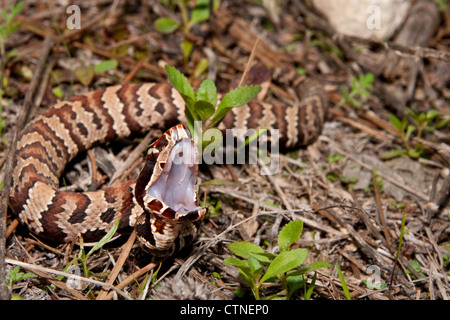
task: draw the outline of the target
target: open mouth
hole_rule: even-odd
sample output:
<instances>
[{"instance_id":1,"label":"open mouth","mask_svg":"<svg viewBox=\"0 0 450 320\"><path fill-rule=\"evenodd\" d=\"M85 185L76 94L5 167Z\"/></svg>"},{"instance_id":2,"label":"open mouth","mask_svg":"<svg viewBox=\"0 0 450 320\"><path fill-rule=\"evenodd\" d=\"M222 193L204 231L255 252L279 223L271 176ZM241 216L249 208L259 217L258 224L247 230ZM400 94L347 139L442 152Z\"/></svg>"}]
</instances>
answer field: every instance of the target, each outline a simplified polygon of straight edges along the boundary
<instances>
[{"instance_id":1,"label":"open mouth","mask_svg":"<svg viewBox=\"0 0 450 320\"><path fill-rule=\"evenodd\" d=\"M161 201L175 211L182 215L186 214L192 211L200 209L196 204L196 184L197 174L198 154L194 142L190 139L182 139L173 147L160 175L152 185L147 189L146 194Z\"/></svg>"}]
</instances>

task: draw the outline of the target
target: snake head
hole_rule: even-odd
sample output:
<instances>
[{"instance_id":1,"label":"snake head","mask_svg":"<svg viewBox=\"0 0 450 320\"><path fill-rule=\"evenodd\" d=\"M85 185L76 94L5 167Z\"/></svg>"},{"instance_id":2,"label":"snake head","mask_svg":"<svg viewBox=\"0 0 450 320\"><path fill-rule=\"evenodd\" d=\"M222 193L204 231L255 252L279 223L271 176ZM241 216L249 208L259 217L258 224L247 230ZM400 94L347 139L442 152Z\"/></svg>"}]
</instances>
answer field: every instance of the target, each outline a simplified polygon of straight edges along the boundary
<instances>
[{"instance_id":1,"label":"snake head","mask_svg":"<svg viewBox=\"0 0 450 320\"><path fill-rule=\"evenodd\" d=\"M147 154L147 162L140 174L137 181L135 195L137 200L146 211L176 223L191 222L201 219L206 212L206 208L197 206L197 197L196 188L198 172L198 160L199 156L197 148L192 138L188 129L182 125L177 125L168 130L156 141L150 145Z\"/></svg>"}]
</instances>

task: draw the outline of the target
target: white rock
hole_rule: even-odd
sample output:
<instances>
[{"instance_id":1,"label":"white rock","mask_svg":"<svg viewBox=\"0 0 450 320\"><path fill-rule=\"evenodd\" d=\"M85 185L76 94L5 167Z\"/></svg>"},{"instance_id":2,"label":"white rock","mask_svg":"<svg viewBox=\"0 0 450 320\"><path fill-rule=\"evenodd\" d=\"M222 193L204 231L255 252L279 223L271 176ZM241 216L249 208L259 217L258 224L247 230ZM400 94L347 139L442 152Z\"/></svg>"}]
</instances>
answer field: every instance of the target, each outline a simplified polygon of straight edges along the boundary
<instances>
[{"instance_id":1,"label":"white rock","mask_svg":"<svg viewBox=\"0 0 450 320\"><path fill-rule=\"evenodd\" d=\"M396 30L403 22L411 5L411 0L313 0L314 5L322 14L328 18L330 24L338 33L365 38L375 37L381 40L385 40L390 38Z\"/></svg>"}]
</instances>

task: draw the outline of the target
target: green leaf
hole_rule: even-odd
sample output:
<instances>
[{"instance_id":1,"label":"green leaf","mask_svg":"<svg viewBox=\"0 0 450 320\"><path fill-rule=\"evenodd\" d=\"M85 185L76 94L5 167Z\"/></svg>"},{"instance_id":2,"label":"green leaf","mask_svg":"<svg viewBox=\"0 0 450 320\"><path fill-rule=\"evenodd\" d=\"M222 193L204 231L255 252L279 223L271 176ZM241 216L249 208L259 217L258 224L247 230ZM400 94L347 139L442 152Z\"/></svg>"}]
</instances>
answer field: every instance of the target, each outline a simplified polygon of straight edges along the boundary
<instances>
[{"instance_id":1,"label":"green leaf","mask_svg":"<svg viewBox=\"0 0 450 320\"><path fill-rule=\"evenodd\" d=\"M358 78L354 77L353 76L351 86L353 90L351 91L355 91L357 88L357 79Z\"/></svg>"},{"instance_id":2,"label":"green leaf","mask_svg":"<svg viewBox=\"0 0 450 320\"><path fill-rule=\"evenodd\" d=\"M9 60L17 56L21 56L23 54L21 53L16 49L13 49L7 53L6 56L6 60Z\"/></svg>"},{"instance_id":3,"label":"green leaf","mask_svg":"<svg viewBox=\"0 0 450 320\"><path fill-rule=\"evenodd\" d=\"M265 264L269 264L271 260L273 260L276 256L276 255L271 253L265 252L257 252L259 253L254 252L250 254L252 255L251 256L256 258L259 261Z\"/></svg>"},{"instance_id":4,"label":"green leaf","mask_svg":"<svg viewBox=\"0 0 450 320\"><path fill-rule=\"evenodd\" d=\"M370 92L366 91L367 90L363 90L359 93L362 95L366 97L369 97L370 96Z\"/></svg>"},{"instance_id":5,"label":"green leaf","mask_svg":"<svg viewBox=\"0 0 450 320\"><path fill-rule=\"evenodd\" d=\"M94 245L91 249L86 256L86 259L93 253L98 250L110 240L113 236L117 230L119 226L120 222L120 218L118 218L115 222L114 224L107 234Z\"/></svg>"},{"instance_id":6,"label":"green leaf","mask_svg":"<svg viewBox=\"0 0 450 320\"><path fill-rule=\"evenodd\" d=\"M193 43L190 41L186 39L185 39L180 43L180 47L183 53L184 60L187 64L190 55L192 51L193 47Z\"/></svg>"},{"instance_id":7,"label":"green leaf","mask_svg":"<svg viewBox=\"0 0 450 320\"><path fill-rule=\"evenodd\" d=\"M308 288L307 292L305 294L305 300L310 300L310 298L314 289L317 276L317 273L315 272L312 279L309 287Z\"/></svg>"},{"instance_id":8,"label":"green leaf","mask_svg":"<svg viewBox=\"0 0 450 320\"><path fill-rule=\"evenodd\" d=\"M95 73L100 73L105 72L109 70L115 69L117 67L118 63L116 60L105 60L95 65Z\"/></svg>"},{"instance_id":9,"label":"green leaf","mask_svg":"<svg viewBox=\"0 0 450 320\"><path fill-rule=\"evenodd\" d=\"M191 112L191 115L195 118L193 107L196 100L194 91L187 78L180 72L175 68L169 65L166 65L166 71L168 75L169 79L171 83L179 92L183 98L186 104L187 109Z\"/></svg>"},{"instance_id":10,"label":"green leaf","mask_svg":"<svg viewBox=\"0 0 450 320\"><path fill-rule=\"evenodd\" d=\"M340 89L343 95L343 96L342 100L345 101L341 103L343 103L347 101L349 97L349 92L347 87L345 86L341 86L341 88Z\"/></svg>"},{"instance_id":11,"label":"green leaf","mask_svg":"<svg viewBox=\"0 0 450 320\"><path fill-rule=\"evenodd\" d=\"M248 266L249 264L250 271L253 277L255 277L259 278L262 273L262 267L258 260L253 257L249 257L248 262Z\"/></svg>"},{"instance_id":12,"label":"green leaf","mask_svg":"<svg viewBox=\"0 0 450 320\"><path fill-rule=\"evenodd\" d=\"M241 106L246 104L257 95L261 91L261 87L257 85L252 85L250 86L243 86L233 90L229 92L225 95L220 103L214 116L210 128L218 124L232 108Z\"/></svg>"},{"instance_id":13,"label":"green leaf","mask_svg":"<svg viewBox=\"0 0 450 320\"><path fill-rule=\"evenodd\" d=\"M234 257L230 257L226 259L225 258L224 263L223 261L224 265L232 265L238 268L249 268L248 262Z\"/></svg>"},{"instance_id":14,"label":"green leaf","mask_svg":"<svg viewBox=\"0 0 450 320\"><path fill-rule=\"evenodd\" d=\"M192 13L189 23L191 26L197 23L205 21L209 19L210 15L209 0L197 0L197 1L193 10Z\"/></svg>"},{"instance_id":15,"label":"green leaf","mask_svg":"<svg viewBox=\"0 0 450 320\"><path fill-rule=\"evenodd\" d=\"M405 136L405 139L408 140L410 136L416 129L417 128L413 125L408 125Z\"/></svg>"},{"instance_id":16,"label":"green leaf","mask_svg":"<svg viewBox=\"0 0 450 320\"><path fill-rule=\"evenodd\" d=\"M384 160L388 160L406 155L407 155L408 152L404 149L395 149L388 151L381 154L381 158Z\"/></svg>"},{"instance_id":17,"label":"green leaf","mask_svg":"<svg viewBox=\"0 0 450 320\"><path fill-rule=\"evenodd\" d=\"M206 101L197 101L194 106L195 113L199 116L202 121L205 122L213 115L215 110L215 106L210 103Z\"/></svg>"},{"instance_id":18,"label":"green leaf","mask_svg":"<svg viewBox=\"0 0 450 320\"><path fill-rule=\"evenodd\" d=\"M6 275L6 282L8 286L11 286L16 280L16 275L18 272L20 268L19 266L15 266L10 272L10 273Z\"/></svg>"},{"instance_id":19,"label":"green leaf","mask_svg":"<svg viewBox=\"0 0 450 320\"><path fill-rule=\"evenodd\" d=\"M252 292L255 288L255 287L252 275L250 274L250 270L245 270L241 268L239 268L239 273L242 278L252 290Z\"/></svg>"},{"instance_id":20,"label":"green leaf","mask_svg":"<svg viewBox=\"0 0 450 320\"><path fill-rule=\"evenodd\" d=\"M169 18L164 17L160 17L162 18L158 18L154 23L154 26L157 31L163 33L171 33L177 30L180 26L181 25Z\"/></svg>"},{"instance_id":21,"label":"green leaf","mask_svg":"<svg viewBox=\"0 0 450 320\"><path fill-rule=\"evenodd\" d=\"M289 275L300 275L309 273L309 272L324 268L329 268L333 266L329 263L325 261L316 261L309 266L302 268L299 270L294 271Z\"/></svg>"},{"instance_id":22,"label":"green leaf","mask_svg":"<svg viewBox=\"0 0 450 320\"><path fill-rule=\"evenodd\" d=\"M21 24L21 22L16 22L7 26L7 35L9 35L15 31Z\"/></svg>"},{"instance_id":23,"label":"green leaf","mask_svg":"<svg viewBox=\"0 0 450 320\"><path fill-rule=\"evenodd\" d=\"M263 277L261 278L260 283L262 283L266 280L270 278L284 273L301 265L305 260L308 254L308 250L300 248L294 250L281 252L272 262L267 269L267 270Z\"/></svg>"},{"instance_id":24,"label":"green leaf","mask_svg":"<svg viewBox=\"0 0 450 320\"><path fill-rule=\"evenodd\" d=\"M414 159L418 159L420 157L421 153L420 151L414 149L410 149L408 152L408 156Z\"/></svg>"},{"instance_id":25,"label":"green leaf","mask_svg":"<svg viewBox=\"0 0 450 320\"><path fill-rule=\"evenodd\" d=\"M299 239L301 235L303 226L303 222L300 220L294 220L296 221L292 221L285 225L283 229L279 232L278 239L278 244L280 248L280 251L283 251L289 249L289 247Z\"/></svg>"},{"instance_id":26,"label":"green leaf","mask_svg":"<svg viewBox=\"0 0 450 320\"><path fill-rule=\"evenodd\" d=\"M336 265L338 273L341 283L344 293L347 299L347 300L351 300L351 296L348 288L344 277L339 265L339 264Z\"/></svg>"},{"instance_id":27,"label":"green leaf","mask_svg":"<svg viewBox=\"0 0 450 320\"><path fill-rule=\"evenodd\" d=\"M196 98L197 101L204 101L208 102L215 107L217 103L217 89L214 83L211 79L205 79L201 84L197 91Z\"/></svg>"},{"instance_id":28,"label":"green leaf","mask_svg":"<svg viewBox=\"0 0 450 320\"><path fill-rule=\"evenodd\" d=\"M57 98L62 99L64 97L64 93L60 87L56 87L52 89L52 92Z\"/></svg>"},{"instance_id":29,"label":"green leaf","mask_svg":"<svg viewBox=\"0 0 450 320\"><path fill-rule=\"evenodd\" d=\"M202 58L198 63L194 70L192 74L194 78L200 78L208 69L209 64L209 60L206 58Z\"/></svg>"},{"instance_id":30,"label":"green leaf","mask_svg":"<svg viewBox=\"0 0 450 320\"><path fill-rule=\"evenodd\" d=\"M366 279L360 281L368 287L368 289L374 290L378 290L383 289L387 287L387 284L385 283L379 283L375 284L368 280L364 280Z\"/></svg>"},{"instance_id":31,"label":"green leaf","mask_svg":"<svg viewBox=\"0 0 450 320\"><path fill-rule=\"evenodd\" d=\"M436 124L436 128L439 129L446 127L450 121L450 116L446 116L448 117L444 117L441 121L440 119Z\"/></svg>"},{"instance_id":32,"label":"green leaf","mask_svg":"<svg viewBox=\"0 0 450 320\"><path fill-rule=\"evenodd\" d=\"M305 278L304 276L290 276L286 278L287 288L287 299L290 299L293 294L299 289L305 286L306 283ZM307 300L306 298L305 296L305 300Z\"/></svg>"},{"instance_id":33,"label":"green leaf","mask_svg":"<svg viewBox=\"0 0 450 320\"><path fill-rule=\"evenodd\" d=\"M428 111L426 115L427 121L432 120L437 117L441 115L441 113L437 110L433 110L435 109Z\"/></svg>"},{"instance_id":34,"label":"green leaf","mask_svg":"<svg viewBox=\"0 0 450 320\"><path fill-rule=\"evenodd\" d=\"M94 76L95 68L94 66L86 66L84 67L80 67L75 70L75 75L84 86L89 86Z\"/></svg>"},{"instance_id":35,"label":"green leaf","mask_svg":"<svg viewBox=\"0 0 450 320\"><path fill-rule=\"evenodd\" d=\"M352 105L358 108L360 108L362 104L357 100L353 98L349 98L351 99L349 100Z\"/></svg>"},{"instance_id":36,"label":"green leaf","mask_svg":"<svg viewBox=\"0 0 450 320\"><path fill-rule=\"evenodd\" d=\"M264 253L265 251L259 246L249 242L233 242L235 243L230 243L228 247L231 252L236 255L248 259L252 253Z\"/></svg>"},{"instance_id":37,"label":"green leaf","mask_svg":"<svg viewBox=\"0 0 450 320\"><path fill-rule=\"evenodd\" d=\"M395 114L389 113L389 115L388 116L390 121L397 130L402 131L402 123L399 118L394 115Z\"/></svg>"},{"instance_id":38,"label":"green leaf","mask_svg":"<svg viewBox=\"0 0 450 320\"><path fill-rule=\"evenodd\" d=\"M365 75L361 74L360 77L360 85L364 88L370 89L372 88L372 84L374 80L374 74L370 73L368 73Z\"/></svg>"},{"instance_id":39,"label":"green leaf","mask_svg":"<svg viewBox=\"0 0 450 320\"><path fill-rule=\"evenodd\" d=\"M18 280L22 280L32 278L36 278L37 276L37 275L30 273L19 273L18 276L19 274Z\"/></svg>"}]
</instances>

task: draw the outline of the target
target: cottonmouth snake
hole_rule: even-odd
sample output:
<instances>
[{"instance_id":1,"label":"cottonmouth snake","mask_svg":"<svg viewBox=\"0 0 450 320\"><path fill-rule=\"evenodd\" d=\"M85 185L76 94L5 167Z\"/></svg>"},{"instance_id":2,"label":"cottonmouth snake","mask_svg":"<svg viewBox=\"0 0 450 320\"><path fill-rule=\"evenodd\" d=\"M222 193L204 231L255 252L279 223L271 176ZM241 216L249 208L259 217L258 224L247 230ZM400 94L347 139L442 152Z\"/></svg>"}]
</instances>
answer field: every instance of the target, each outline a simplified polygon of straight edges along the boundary
<instances>
[{"instance_id":1,"label":"cottonmouth snake","mask_svg":"<svg viewBox=\"0 0 450 320\"><path fill-rule=\"evenodd\" d=\"M199 220L206 211L197 206L195 189L197 166L172 165L168 174L162 172L170 157L171 148L176 148L177 142L183 140L183 144L189 146L190 137L184 126L177 126L168 131L150 147L147 157L147 162L138 179L129 181L96 191L88 192L69 192L60 187L60 179L65 167L77 154L99 144L126 137L134 133L148 131L156 128L164 130L185 122L184 103L178 92L171 85L159 83L147 83L111 86L74 97L67 101L60 101L30 122L19 135L15 158L10 203L11 209L31 231L42 237L61 242L71 242L81 237L86 241L98 241L112 226L115 221L120 217L119 233L129 233L135 226L138 238L145 250L158 255L169 255L177 245L183 245L195 231L194 221ZM307 80L296 86L300 99L300 103L289 105L277 105L253 102L233 110L225 118L222 125L226 128L259 128L266 127L279 129L281 146L292 148L311 144L320 135L323 125L327 103L326 95L320 85L311 80ZM181 183L189 191L184 195L180 195L183 188L173 189L175 183ZM190 157L195 160L196 150L188 148ZM147 190L153 184L158 185L151 191Z\"/></svg>"}]
</instances>

